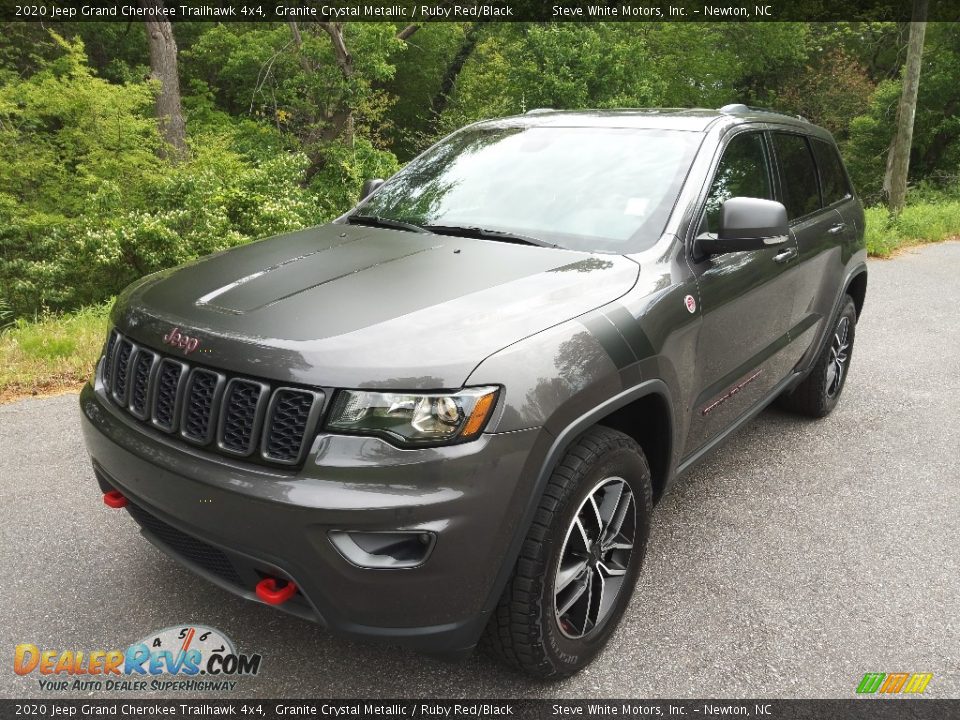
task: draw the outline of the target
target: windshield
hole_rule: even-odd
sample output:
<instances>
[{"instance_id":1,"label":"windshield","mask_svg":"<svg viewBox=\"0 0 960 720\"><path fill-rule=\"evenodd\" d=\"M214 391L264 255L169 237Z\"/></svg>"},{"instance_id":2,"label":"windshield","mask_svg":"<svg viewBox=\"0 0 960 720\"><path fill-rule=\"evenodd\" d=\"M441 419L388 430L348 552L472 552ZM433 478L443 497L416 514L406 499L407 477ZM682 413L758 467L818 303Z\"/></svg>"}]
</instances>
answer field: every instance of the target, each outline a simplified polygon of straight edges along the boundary
<instances>
[{"instance_id":1,"label":"windshield","mask_svg":"<svg viewBox=\"0 0 960 720\"><path fill-rule=\"evenodd\" d=\"M644 249L659 239L701 138L701 133L666 130L580 127L486 127L468 128L449 137L406 166L363 205L357 214L425 226L444 226L437 231L456 234L451 228L475 228L520 234L568 249L596 252L630 253Z\"/></svg>"}]
</instances>

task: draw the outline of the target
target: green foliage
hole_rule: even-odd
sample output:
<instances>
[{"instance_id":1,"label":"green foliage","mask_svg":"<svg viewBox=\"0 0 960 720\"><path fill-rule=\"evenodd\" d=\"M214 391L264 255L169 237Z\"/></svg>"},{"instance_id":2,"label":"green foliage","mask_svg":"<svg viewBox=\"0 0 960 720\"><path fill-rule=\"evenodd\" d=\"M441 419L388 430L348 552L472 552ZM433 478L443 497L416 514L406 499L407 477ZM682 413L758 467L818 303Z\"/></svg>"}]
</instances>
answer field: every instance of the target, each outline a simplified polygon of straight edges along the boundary
<instances>
[{"instance_id":1,"label":"green foliage","mask_svg":"<svg viewBox=\"0 0 960 720\"><path fill-rule=\"evenodd\" d=\"M297 48L291 29L285 24L259 26L243 24L215 25L201 35L193 45L182 53L181 76L186 87L208 87L218 106L233 115L248 115L274 125L277 130L291 132L305 145L310 146L322 139L330 139L340 112L349 107L359 130L375 137L389 102L380 84L393 78L394 68L390 56L402 49L402 43L395 39L395 27L389 23L354 23L347 27L345 40L354 60L353 76L347 79L338 67L330 38L314 24L305 24L300 30L301 47Z\"/></svg>"},{"instance_id":2,"label":"green foliage","mask_svg":"<svg viewBox=\"0 0 960 720\"><path fill-rule=\"evenodd\" d=\"M893 23L426 23L405 43L394 23L345 23L343 38L351 56L348 69L339 62L331 38L318 23L300 22L298 37L287 23L175 24L190 157L178 165L164 158L153 107L158 86L149 80L149 60L143 23L8 23L0 37L0 320L74 308L106 299L137 277L223 248L337 217L355 202L364 179L387 176L443 133L479 119L520 113L537 106L569 109L653 106L714 107L730 102L772 106L805 115L835 133L858 191L870 204L880 201L887 150L895 127L905 25ZM895 221L870 209L871 251L883 255L906 238L917 241L956 234L956 201L940 191L957 187L960 161L960 24L929 24L911 162L911 203ZM53 344L47 350L54 357L67 346Z\"/></svg>"},{"instance_id":3,"label":"green foliage","mask_svg":"<svg viewBox=\"0 0 960 720\"><path fill-rule=\"evenodd\" d=\"M943 187L954 187L960 174L960 30L958 23L929 23L925 45L911 155L910 176L912 184L924 179ZM849 139L844 149L850 172L861 195L869 202L879 202L883 195L882 185L889 145L895 131L901 84L898 79L881 81L877 86L864 113L852 119L849 128Z\"/></svg>"},{"instance_id":4,"label":"green foliage","mask_svg":"<svg viewBox=\"0 0 960 720\"><path fill-rule=\"evenodd\" d=\"M809 23L730 23L726 22L698 23L679 22L651 25L647 30L654 63L652 72L659 77L662 88L657 104L666 106L693 107L718 107L730 102L741 102L750 105L768 106L776 104L774 90L781 81L804 63L808 54Z\"/></svg>"},{"instance_id":5,"label":"green foliage","mask_svg":"<svg viewBox=\"0 0 960 720\"><path fill-rule=\"evenodd\" d=\"M851 121L868 110L875 87L862 63L841 48L836 48L816 57L778 91L777 107L801 115L831 131L839 142L846 140Z\"/></svg>"},{"instance_id":6,"label":"green foliage","mask_svg":"<svg viewBox=\"0 0 960 720\"><path fill-rule=\"evenodd\" d=\"M96 77L86 64L82 42L55 37L63 53L27 80L5 82L0 89L0 277L4 298L18 315L102 301L139 276L223 248L329 219L345 200L339 188L334 202L304 187L308 159L303 153L283 151L279 132L268 125L233 120L215 111L208 112L191 141L192 158L177 167L158 157L159 138L152 114L153 86L147 82L117 85Z\"/></svg>"},{"instance_id":7,"label":"green foliage","mask_svg":"<svg viewBox=\"0 0 960 720\"><path fill-rule=\"evenodd\" d=\"M911 176L916 181L925 178L943 187L955 186L960 178L960 23L930 23L928 27L915 122L913 148L911 156Z\"/></svg>"},{"instance_id":8,"label":"green foliage","mask_svg":"<svg viewBox=\"0 0 960 720\"><path fill-rule=\"evenodd\" d=\"M0 332L13 323L12 317L13 313L8 304L3 298L0 298Z\"/></svg>"},{"instance_id":9,"label":"green foliage","mask_svg":"<svg viewBox=\"0 0 960 720\"><path fill-rule=\"evenodd\" d=\"M891 216L885 206L876 206L866 209L866 239L868 252L874 256L887 257L900 247L923 243L936 242L960 237L960 199L936 193L928 193L909 198L907 205L898 216Z\"/></svg>"},{"instance_id":10,"label":"green foliage","mask_svg":"<svg viewBox=\"0 0 960 720\"><path fill-rule=\"evenodd\" d=\"M659 93L646 66L649 57L642 24L612 23L599 22L587 25L563 24L503 24L492 27L485 38L479 42L472 56L458 79L454 100L443 122L446 130L480 118L516 114L537 107L566 108L640 106L654 104Z\"/></svg>"},{"instance_id":11,"label":"green foliage","mask_svg":"<svg viewBox=\"0 0 960 720\"><path fill-rule=\"evenodd\" d=\"M308 161L302 154L280 154L271 158L255 161L232 152L223 139L210 137L194 143L192 161L174 168L148 184L152 200L149 206L119 206L112 214L91 213L78 218L69 237L61 238L69 262L56 269L62 273L66 295L46 298L48 306L61 307L98 300L117 291L137 277L216 251L273 234L297 229L326 220L315 197L299 185ZM109 205L120 199L121 187L106 185L91 201Z\"/></svg>"},{"instance_id":12,"label":"green foliage","mask_svg":"<svg viewBox=\"0 0 960 720\"><path fill-rule=\"evenodd\" d=\"M332 143L323 147L321 168L313 177L310 183L310 187L316 195L324 219L330 219L341 214L357 202L364 180L375 178L388 178L399 170L399 165L392 153L376 149L368 139L357 138L352 146Z\"/></svg>"},{"instance_id":13,"label":"green foliage","mask_svg":"<svg viewBox=\"0 0 960 720\"><path fill-rule=\"evenodd\" d=\"M767 98L755 88L803 60L807 35L806 26L774 23L650 23L595 22L588 24L505 24L493 26L479 45L458 79L454 101L443 125L448 129L477 118L520 113L537 106L564 109L669 106L717 107L728 102L759 102Z\"/></svg>"},{"instance_id":14,"label":"green foliage","mask_svg":"<svg viewBox=\"0 0 960 720\"><path fill-rule=\"evenodd\" d=\"M392 102L385 117L390 126L384 128L389 140L390 149L401 159L408 160L428 146L435 138L434 128L438 119L434 115L433 107L439 103L445 76L455 76L455 62L459 53L465 51L469 52L468 39L472 23L431 23L420 29L393 57L396 69L393 78L383 85Z\"/></svg>"},{"instance_id":15,"label":"green foliage","mask_svg":"<svg viewBox=\"0 0 960 720\"><path fill-rule=\"evenodd\" d=\"M0 334L0 401L12 396L76 388L89 378L103 345L111 301L88 307L69 313L50 315L36 319L20 318Z\"/></svg>"},{"instance_id":16,"label":"green foliage","mask_svg":"<svg viewBox=\"0 0 960 720\"><path fill-rule=\"evenodd\" d=\"M867 112L852 119L848 130L849 140L842 148L849 172L855 187L867 203L879 202L882 198L882 186L889 145L895 131L897 108L901 91L900 81L887 80L880 83L872 94Z\"/></svg>"}]
</instances>

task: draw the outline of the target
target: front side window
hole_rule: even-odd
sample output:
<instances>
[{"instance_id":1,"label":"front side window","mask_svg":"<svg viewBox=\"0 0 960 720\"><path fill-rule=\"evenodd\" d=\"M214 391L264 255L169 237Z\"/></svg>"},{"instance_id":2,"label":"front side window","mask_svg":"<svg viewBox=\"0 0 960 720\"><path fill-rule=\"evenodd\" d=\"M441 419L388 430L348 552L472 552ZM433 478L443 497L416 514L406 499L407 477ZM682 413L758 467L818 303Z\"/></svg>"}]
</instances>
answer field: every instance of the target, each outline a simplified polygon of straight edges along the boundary
<instances>
[{"instance_id":1,"label":"front side window","mask_svg":"<svg viewBox=\"0 0 960 720\"><path fill-rule=\"evenodd\" d=\"M850 197L852 193L837 150L833 145L818 139L811 139L811 143L819 170L824 205L827 206Z\"/></svg>"},{"instance_id":2,"label":"front side window","mask_svg":"<svg viewBox=\"0 0 960 720\"><path fill-rule=\"evenodd\" d=\"M821 206L816 166L806 138L802 135L783 133L773 133L773 140L780 168L783 196L783 203L786 207L789 219L793 220L817 211Z\"/></svg>"},{"instance_id":3,"label":"front side window","mask_svg":"<svg viewBox=\"0 0 960 720\"><path fill-rule=\"evenodd\" d=\"M706 204L703 232L717 233L719 228L722 203L733 197L746 197L766 199L773 199L770 177L763 137L758 131L735 136L724 151L713 180Z\"/></svg>"},{"instance_id":4,"label":"front side window","mask_svg":"<svg viewBox=\"0 0 960 720\"><path fill-rule=\"evenodd\" d=\"M703 133L673 130L593 127L564 127L486 126L467 128L446 139L410 163L356 212L431 228L470 227L523 234L568 249L601 252L630 253L647 248L660 237L701 140Z\"/></svg>"}]
</instances>

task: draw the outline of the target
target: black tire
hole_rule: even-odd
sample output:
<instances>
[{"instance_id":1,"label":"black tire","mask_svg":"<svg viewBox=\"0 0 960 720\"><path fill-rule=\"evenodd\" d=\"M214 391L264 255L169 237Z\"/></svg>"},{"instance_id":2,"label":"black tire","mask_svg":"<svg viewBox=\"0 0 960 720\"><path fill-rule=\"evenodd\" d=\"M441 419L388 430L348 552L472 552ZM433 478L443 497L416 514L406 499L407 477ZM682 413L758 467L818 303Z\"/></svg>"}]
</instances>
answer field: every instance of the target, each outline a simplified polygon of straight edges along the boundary
<instances>
[{"instance_id":1,"label":"black tire","mask_svg":"<svg viewBox=\"0 0 960 720\"><path fill-rule=\"evenodd\" d=\"M649 532L652 501L650 470L642 449L633 439L618 431L598 426L585 433L570 449L554 471L545 490L511 578L487 626L479 645L486 653L540 679L563 678L580 671L600 651L614 631L630 599L641 568ZM560 604L554 594L562 557L583 557L584 570L561 588ZM586 616L576 629L570 615L558 616L557 604L566 605L582 583L580 606L587 616L596 607L598 616L592 625ZM593 510L598 529L595 533L588 526L590 519L582 513ZM602 550L603 545L621 546L633 543L628 556L625 549ZM614 597L604 606L604 589L610 587ZM592 559L587 535L596 534ZM601 510L611 517L605 534ZM616 574L616 590L611 575L603 576L601 569ZM593 589L598 588L599 600L592 599ZM581 554L575 546L579 541L585 549ZM632 497L633 525L629 525Z\"/></svg>"},{"instance_id":2,"label":"black tire","mask_svg":"<svg viewBox=\"0 0 960 720\"><path fill-rule=\"evenodd\" d=\"M835 321L829 337L814 366L807 377L789 393L782 395L779 399L780 406L793 412L816 418L822 418L828 415L837 405L848 375L854 346L857 317L856 309L853 299L849 296L845 296L840 312ZM844 359L838 364L837 359L838 349ZM839 365L839 379L837 375Z\"/></svg>"}]
</instances>

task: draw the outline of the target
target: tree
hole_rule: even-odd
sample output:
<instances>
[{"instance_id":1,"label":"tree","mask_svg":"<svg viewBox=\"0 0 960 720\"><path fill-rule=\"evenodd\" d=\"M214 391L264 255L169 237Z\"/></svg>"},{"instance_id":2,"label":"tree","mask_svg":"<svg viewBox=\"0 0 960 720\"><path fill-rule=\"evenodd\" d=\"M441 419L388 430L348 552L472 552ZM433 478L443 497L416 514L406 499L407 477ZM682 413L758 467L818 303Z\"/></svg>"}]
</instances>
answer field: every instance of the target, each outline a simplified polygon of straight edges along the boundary
<instances>
[{"instance_id":1,"label":"tree","mask_svg":"<svg viewBox=\"0 0 960 720\"><path fill-rule=\"evenodd\" d=\"M914 0L913 13L908 41L906 66L904 72L903 87L899 104L897 120L897 129L889 151L884 186L888 207L891 213L896 214L902 210L905 202L915 116L916 114L922 56L928 7L928 0Z\"/></svg>"},{"instance_id":2,"label":"tree","mask_svg":"<svg viewBox=\"0 0 960 720\"><path fill-rule=\"evenodd\" d=\"M335 61L346 85L350 86L354 79L355 72L353 56L348 49L344 37L344 23L334 22L318 22L319 27L328 34L332 44ZM354 137L354 119L353 108L346 103L328 117L329 124L324 138L328 140L334 140L341 137L346 144L352 144Z\"/></svg>"},{"instance_id":3,"label":"tree","mask_svg":"<svg viewBox=\"0 0 960 720\"><path fill-rule=\"evenodd\" d=\"M143 9L152 10L145 21L150 57L151 77L160 82L160 88L156 98L156 112L162 134L171 150L167 152L173 159L186 157L187 151L185 122L181 102L177 53L177 47L171 23L163 18L159 11L163 8L163 0L139 0Z\"/></svg>"}]
</instances>

